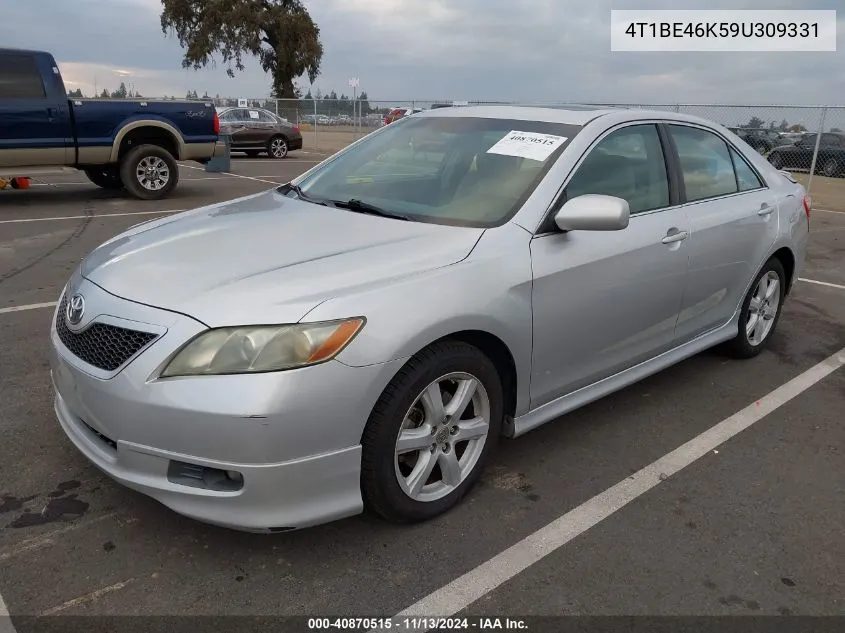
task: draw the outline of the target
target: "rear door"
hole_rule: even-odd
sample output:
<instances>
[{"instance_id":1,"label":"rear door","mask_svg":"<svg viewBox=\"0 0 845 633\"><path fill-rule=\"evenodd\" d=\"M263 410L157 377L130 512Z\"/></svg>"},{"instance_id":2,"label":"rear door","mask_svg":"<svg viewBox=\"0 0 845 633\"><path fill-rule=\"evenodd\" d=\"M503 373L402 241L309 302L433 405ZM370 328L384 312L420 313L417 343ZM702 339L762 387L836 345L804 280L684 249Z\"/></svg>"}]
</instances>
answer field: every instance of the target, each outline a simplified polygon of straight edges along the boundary
<instances>
[{"instance_id":1,"label":"rear door","mask_svg":"<svg viewBox=\"0 0 845 633\"><path fill-rule=\"evenodd\" d=\"M0 167L37 166L57 166L73 164L73 137L69 109L59 71L45 59L26 53L2 53L0 57Z\"/></svg>"},{"instance_id":2,"label":"rear door","mask_svg":"<svg viewBox=\"0 0 845 633\"><path fill-rule=\"evenodd\" d=\"M733 316L758 268L762 264L776 239L778 228L777 200L763 179L743 156L715 130L692 124L673 123L666 126L677 154L677 162L681 173L680 186L690 230L688 249L690 260L684 299L676 330L676 344L682 344L726 324Z\"/></svg>"}]
</instances>

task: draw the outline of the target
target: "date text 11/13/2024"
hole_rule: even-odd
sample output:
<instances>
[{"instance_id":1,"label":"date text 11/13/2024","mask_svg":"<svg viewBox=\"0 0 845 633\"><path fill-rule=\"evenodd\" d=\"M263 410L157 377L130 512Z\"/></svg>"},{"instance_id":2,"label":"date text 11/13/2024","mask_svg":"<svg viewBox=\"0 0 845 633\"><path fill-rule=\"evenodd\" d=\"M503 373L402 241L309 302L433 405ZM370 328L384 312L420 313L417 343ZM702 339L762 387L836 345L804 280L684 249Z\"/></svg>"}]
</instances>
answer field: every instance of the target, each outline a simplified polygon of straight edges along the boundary
<instances>
[{"instance_id":1,"label":"date text 11/13/2024","mask_svg":"<svg viewBox=\"0 0 845 633\"><path fill-rule=\"evenodd\" d=\"M369 631L388 630L421 632L426 631L464 630L519 630L526 631L528 627L526 622L521 618L498 617L448 617L401 616L392 618L308 618L308 630L328 630Z\"/></svg>"}]
</instances>

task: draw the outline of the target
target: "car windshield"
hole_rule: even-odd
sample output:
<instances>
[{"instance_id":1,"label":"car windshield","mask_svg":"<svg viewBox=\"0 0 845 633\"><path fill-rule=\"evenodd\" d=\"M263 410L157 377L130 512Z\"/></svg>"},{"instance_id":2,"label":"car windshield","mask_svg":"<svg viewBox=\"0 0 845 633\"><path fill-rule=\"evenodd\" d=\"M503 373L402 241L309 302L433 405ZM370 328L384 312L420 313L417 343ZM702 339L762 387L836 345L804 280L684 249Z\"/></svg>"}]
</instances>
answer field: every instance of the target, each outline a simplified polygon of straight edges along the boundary
<instances>
[{"instance_id":1,"label":"car windshield","mask_svg":"<svg viewBox=\"0 0 845 633\"><path fill-rule=\"evenodd\" d=\"M352 209L361 210L360 202L408 220L452 225L488 228L503 224L514 215L534 190L554 162L581 127L547 122L467 117L411 117L398 124L386 126L300 181L298 190L290 193L312 201L355 202Z\"/></svg>"}]
</instances>

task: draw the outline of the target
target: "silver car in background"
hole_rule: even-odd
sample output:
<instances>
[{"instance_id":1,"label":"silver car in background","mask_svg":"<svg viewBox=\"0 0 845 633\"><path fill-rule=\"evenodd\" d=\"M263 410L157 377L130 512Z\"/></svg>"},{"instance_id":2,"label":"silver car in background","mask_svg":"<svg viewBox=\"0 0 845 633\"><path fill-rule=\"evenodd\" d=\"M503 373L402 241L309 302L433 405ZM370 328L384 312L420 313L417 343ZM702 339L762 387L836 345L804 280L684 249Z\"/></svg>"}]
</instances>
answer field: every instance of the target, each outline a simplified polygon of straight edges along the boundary
<instances>
[{"instance_id":1,"label":"silver car in background","mask_svg":"<svg viewBox=\"0 0 845 633\"><path fill-rule=\"evenodd\" d=\"M62 292L50 332L56 416L68 437L89 460L116 480L192 518L237 529L270 532L302 528L360 513L366 507L388 519L405 522L429 519L453 508L478 479L501 436L514 437L719 343L739 358L756 357L773 336L786 297L803 268L811 205L801 186L720 125L690 116L666 112L578 108L554 109L495 106L433 109L372 133L285 185L263 193L140 224L101 245L80 264Z\"/></svg>"}]
</instances>

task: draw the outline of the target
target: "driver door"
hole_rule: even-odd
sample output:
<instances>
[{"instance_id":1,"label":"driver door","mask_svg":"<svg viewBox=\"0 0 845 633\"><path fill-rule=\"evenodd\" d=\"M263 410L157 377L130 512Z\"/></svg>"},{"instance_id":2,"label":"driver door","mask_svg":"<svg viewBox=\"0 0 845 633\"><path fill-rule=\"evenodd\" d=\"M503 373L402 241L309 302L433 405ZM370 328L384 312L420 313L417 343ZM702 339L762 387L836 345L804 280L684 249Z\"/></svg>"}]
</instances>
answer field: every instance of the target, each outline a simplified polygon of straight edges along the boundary
<instances>
[{"instance_id":1,"label":"driver door","mask_svg":"<svg viewBox=\"0 0 845 633\"><path fill-rule=\"evenodd\" d=\"M564 189L565 200L585 194L605 194L628 200L631 215L628 227L619 231L541 231L530 242L533 268L533 358L531 380L531 407L540 406L661 354L672 347L675 328L682 302L689 259L687 241L689 226L686 210L678 205L670 190L663 145L656 124L633 124L614 129L597 142L587 154Z\"/></svg>"}]
</instances>

